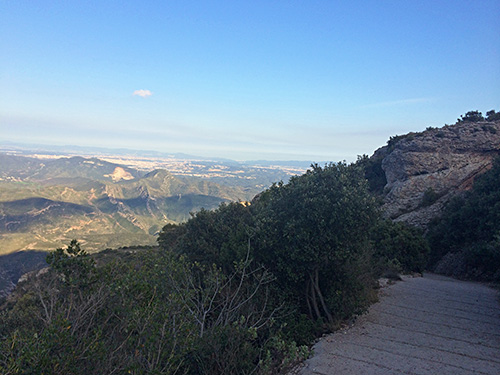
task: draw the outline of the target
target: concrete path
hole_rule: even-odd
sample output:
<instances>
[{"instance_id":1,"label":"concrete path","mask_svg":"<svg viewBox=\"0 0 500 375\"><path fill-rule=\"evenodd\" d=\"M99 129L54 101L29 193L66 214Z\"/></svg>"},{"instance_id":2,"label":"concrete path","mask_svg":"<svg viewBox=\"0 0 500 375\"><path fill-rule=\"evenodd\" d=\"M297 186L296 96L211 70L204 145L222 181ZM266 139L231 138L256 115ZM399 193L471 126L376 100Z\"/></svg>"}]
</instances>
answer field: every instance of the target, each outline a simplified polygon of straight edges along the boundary
<instances>
[{"instance_id":1,"label":"concrete path","mask_svg":"<svg viewBox=\"0 0 500 375\"><path fill-rule=\"evenodd\" d=\"M500 306L497 291L477 283L463 282L435 275L425 275L424 277L408 278L382 289L380 301L372 306L368 313L358 318L354 326L327 336L320 340L314 347L314 356L305 362L305 366L297 372L302 375L317 374L331 375L362 374L386 375L407 374L416 375L427 374L446 375L477 374L500 375Z\"/></svg>"}]
</instances>

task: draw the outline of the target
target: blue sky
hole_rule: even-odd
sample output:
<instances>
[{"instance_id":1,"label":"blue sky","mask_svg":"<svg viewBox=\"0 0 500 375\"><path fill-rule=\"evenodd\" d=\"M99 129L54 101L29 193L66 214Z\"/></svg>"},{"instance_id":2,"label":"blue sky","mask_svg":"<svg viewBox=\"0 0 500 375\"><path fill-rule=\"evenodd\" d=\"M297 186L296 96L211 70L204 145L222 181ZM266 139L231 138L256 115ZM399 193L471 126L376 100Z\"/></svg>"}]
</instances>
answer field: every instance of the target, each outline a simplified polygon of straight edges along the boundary
<instances>
[{"instance_id":1,"label":"blue sky","mask_svg":"<svg viewBox=\"0 0 500 375\"><path fill-rule=\"evenodd\" d=\"M270 1L20 1L0 0L0 141L142 149L232 158L237 160L260 159L353 161L358 155L371 153L386 142L389 136L451 123L468 110L500 110L500 1L414 1L322 1L306 0Z\"/></svg>"}]
</instances>

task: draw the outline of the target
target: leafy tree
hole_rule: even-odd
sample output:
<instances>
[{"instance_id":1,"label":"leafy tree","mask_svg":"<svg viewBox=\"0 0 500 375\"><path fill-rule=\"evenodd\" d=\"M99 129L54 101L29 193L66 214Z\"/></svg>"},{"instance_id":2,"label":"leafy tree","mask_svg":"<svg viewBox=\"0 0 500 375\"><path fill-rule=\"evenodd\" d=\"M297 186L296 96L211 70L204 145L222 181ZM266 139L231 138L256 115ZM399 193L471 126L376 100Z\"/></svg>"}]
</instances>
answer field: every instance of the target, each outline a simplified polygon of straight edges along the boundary
<instances>
[{"instance_id":1,"label":"leafy tree","mask_svg":"<svg viewBox=\"0 0 500 375\"><path fill-rule=\"evenodd\" d=\"M458 119L457 118L457 123L470 122L472 123L477 122L483 121L485 120L481 112L477 111L470 111L463 115Z\"/></svg>"},{"instance_id":2,"label":"leafy tree","mask_svg":"<svg viewBox=\"0 0 500 375\"><path fill-rule=\"evenodd\" d=\"M75 287L83 287L92 281L90 279L95 266L95 262L80 246L77 240L72 240L66 249L59 248L47 255L46 260L47 262L53 270L61 274L64 282Z\"/></svg>"},{"instance_id":3,"label":"leafy tree","mask_svg":"<svg viewBox=\"0 0 500 375\"><path fill-rule=\"evenodd\" d=\"M258 255L260 260L272 270L286 291L305 301L308 315L313 318L322 319L332 323L344 313L348 315L354 311L331 311L335 304L335 296L348 292L353 285L342 285L349 278L349 266L356 262L368 249L368 233L378 217L375 201L368 192L363 170L358 166L340 163L327 165L323 168L317 165L300 177L292 177L288 184L280 183L274 185L260 196L255 204L258 217L259 238ZM344 310L355 309L345 303Z\"/></svg>"},{"instance_id":4,"label":"leafy tree","mask_svg":"<svg viewBox=\"0 0 500 375\"><path fill-rule=\"evenodd\" d=\"M234 264L245 259L247 255L248 244L254 233L254 219L248 207L238 203L221 204L215 211L202 210L193 215L189 221L178 226L166 225L159 236L159 243L162 248L172 250L177 253L187 255L190 260L199 262L206 265L218 264L227 273L234 271Z\"/></svg>"},{"instance_id":5,"label":"leafy tree","mask_svg":"<svg viewBox=\"0 0 500 375\"><path fill-rule=\"evenodd\" d=\"M500 119L500 112L495 112L495 110L491 110L486 113L486 120L489 121L499 121Z\"/></svg>"},{"instance_id":6,"label":"leafy tree","mask_svg":"<svg viewBox=\"0 0 500 375\"><path fill-rule=\"evenodd\" d=\"M170 250L174 249L177 245L179 241L186 232L186 226L182 224L170 224L165 225L160 232L158 238L158 243L160 247L165 250Z\"/></svg>"}]
</instances>

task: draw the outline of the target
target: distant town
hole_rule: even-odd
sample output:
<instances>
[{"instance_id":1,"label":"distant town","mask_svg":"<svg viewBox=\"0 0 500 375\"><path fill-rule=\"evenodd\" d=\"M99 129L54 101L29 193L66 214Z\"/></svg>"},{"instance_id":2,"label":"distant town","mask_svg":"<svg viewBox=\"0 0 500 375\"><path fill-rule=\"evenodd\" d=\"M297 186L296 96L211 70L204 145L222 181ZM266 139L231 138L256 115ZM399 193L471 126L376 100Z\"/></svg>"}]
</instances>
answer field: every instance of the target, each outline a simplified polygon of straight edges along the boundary
<instances>
[{"instance_id":1,"label":"distant town","mask_svg":"<svg viewBox=\"0 0 500 375\"><path fill-rule=\"evenodd\" d=\"M151 171L157 169L166 169L173 175L206 178L231 178L247 180L254 180L259 178L254 174L274 172L290 176L304 173L310 165L310 161L258 161L240 162L227 159L213 159L181 154L171 155L148 151L123 150L83 148L74 147L20 145L14 144L0 144L0 152L7 154L30 157L40 159L54 159L77 156L91 157L143 171Z\"/></svg>"}]
</instances>

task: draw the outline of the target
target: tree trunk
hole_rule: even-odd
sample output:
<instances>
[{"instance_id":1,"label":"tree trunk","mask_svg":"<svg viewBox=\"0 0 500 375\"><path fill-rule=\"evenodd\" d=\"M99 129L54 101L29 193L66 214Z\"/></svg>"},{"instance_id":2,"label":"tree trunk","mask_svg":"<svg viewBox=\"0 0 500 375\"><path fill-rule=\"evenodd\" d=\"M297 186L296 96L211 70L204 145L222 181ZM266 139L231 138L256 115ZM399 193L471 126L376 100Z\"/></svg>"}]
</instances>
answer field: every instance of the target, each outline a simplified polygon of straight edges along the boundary
<instances>
[{"instance_id":1,"label":"tree trunk","mask_svg":"<svg viewBox=\"0 0 500 375\"><path fill-rule=\"evenodd\" d=\"M318 306L316 296L316 292L314 287L314 283L313 276L314 275L310 274L310 279L309 283L310 287L311 299L312 305L316 314L317 319L321 318L321 314Z\"/></svg>"},{"instance_id":2,"label":"tree trunk","mask_svg":"<svg viewBox=\"0 0 500 375\"><path fill-rule=\"evenodd\" d=\"M311 297L309 293L310 287L310 282L309 280L306 284L305 293L305 297L307 305L308 311L308 316L312 319L314 319L311 305L310 300Z\"/></svg>"},{"instance_id":3,"label":"tree trunk","mask_svg":"<svg viewBox=\"0 0 500 375\"><path fill-rule=\"evenodd\" d=\"M319 286L319 272L316 268L315 272L313 285L316 290L319 299L326 316L329 323L333 323L333 318L325 302Z\"/></svg>"}]
</instances>

